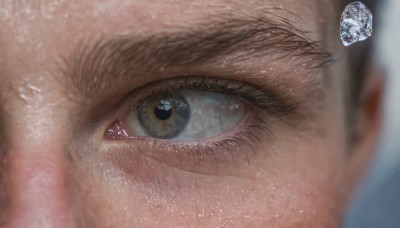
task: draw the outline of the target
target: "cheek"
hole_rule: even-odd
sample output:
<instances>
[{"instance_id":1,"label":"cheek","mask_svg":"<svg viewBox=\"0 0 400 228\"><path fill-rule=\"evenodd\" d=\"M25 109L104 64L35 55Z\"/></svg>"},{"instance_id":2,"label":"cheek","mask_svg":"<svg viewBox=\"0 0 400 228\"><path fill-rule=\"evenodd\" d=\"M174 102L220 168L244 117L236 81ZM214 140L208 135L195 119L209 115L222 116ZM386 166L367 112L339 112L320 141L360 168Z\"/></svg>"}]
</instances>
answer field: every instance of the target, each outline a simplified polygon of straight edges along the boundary
<instances>
[{"instance_id":1,"label":"cheek","mask_svg":"<svg viewBox=\"0 0 400 228\"><path fill-rule=\"evenodd\" d=\"M308 138L285 137L293 140L278 140L272 144L259 145L257 159L252 159L248 165L241 167L233 176L211 176L197 175L168 168L145 158L139 158L135 161L136 167L130 171L128 175L112 166L96 160L82 159L75 172L74 192L77 217L80 217L82 225L101 227L106 224L117 227L130 226L203 226L214 227L218 226L263 227L339 227L342 202L342 188L344 183L343 148L338 141L327 141L315 136Z\"/></svg>"}]
</instances>

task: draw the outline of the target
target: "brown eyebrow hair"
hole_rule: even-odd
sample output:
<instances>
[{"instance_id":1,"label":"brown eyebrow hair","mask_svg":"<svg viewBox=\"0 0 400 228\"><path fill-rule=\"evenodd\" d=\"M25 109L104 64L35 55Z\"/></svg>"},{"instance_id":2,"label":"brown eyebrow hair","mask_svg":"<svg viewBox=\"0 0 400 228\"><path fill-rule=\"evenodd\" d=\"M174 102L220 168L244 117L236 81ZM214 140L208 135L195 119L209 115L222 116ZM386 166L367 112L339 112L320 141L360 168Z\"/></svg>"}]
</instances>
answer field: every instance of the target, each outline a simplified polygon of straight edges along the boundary
<instances>
[{"instance_id":1,"label":"brown eyebrow hair","mask_svg":"<svg viewBox=\"0 0 400 228\"><path fill-rule=\"evenodd\" d=\"M310 68L320 68L329 65L333 60L333 55L324 49L319 42L311 40L306 37L307 32L298 29L282 17L280 22L265 18L255 17L243 19L233 18L213 23L208 22L195 27L182 29L178 32L153 34L148 36L120 36L101 40L90 44L82 42L78 53L69 59L65 59L67 66L66 71L74 86L80 91L93 96L106 85L108 87L113 85L113 81L122 79L131 80L132 75L144 75L172 67L189 67L212 62L219 57L228 56L240 52L239 57L229 61L242 61L249 58L268 56L275 59L292 57L298 58L301 65L306 65Z\"/></svg>"}]
</instances>

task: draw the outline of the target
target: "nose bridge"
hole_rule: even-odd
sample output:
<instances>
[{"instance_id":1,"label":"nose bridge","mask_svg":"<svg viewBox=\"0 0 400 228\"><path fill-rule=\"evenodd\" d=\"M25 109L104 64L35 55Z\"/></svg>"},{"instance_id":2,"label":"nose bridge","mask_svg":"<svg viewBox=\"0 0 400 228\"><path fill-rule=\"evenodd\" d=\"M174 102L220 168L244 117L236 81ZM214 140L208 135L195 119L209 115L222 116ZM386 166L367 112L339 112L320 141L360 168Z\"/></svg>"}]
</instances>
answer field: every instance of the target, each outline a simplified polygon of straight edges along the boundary
<instances>
[{"instance_id":1,"label":"nose bridge","mask_svg":"<svg viewBox=\"0 0 400 228\"><path fill-rule=\"evenodd\" d=\"M0 169L1 184L0 189L0 227L72 227L69 199L68 178L68 162L64 152L67 112L63 98L64 92L63 87L58 83L61 81L53 63L54 56L58 56L58 50L42 31L46 31L43 21L14 20L15 23L1 22L1 29L0 45L5 51L0 57L0 123L0 152L1 164Z\"/></svg>"},{"instance_id":2,"label":"nose bridge","mask_svg":"<svg viewBox=\"0 0 400 228\"><path fill-rule=\"evenodd\" d=\"M66 187L65 171L57 158L51 156L31 155L26 157L25 153L36 152L29 148L24 151L12 151L6 157L7 161L5 182L3 191L5 191L5 201L7 206L4 213L5 227L63 227L62 224L67 224L69 219L68 204L68 192Z\"/></svg>"},{"instance_id":3,"label":"nose bridge","mask_svg":"<svg viewBox=\"0 0 400 228\"><path fill-rule=\"evenodd\" d=\"M6 133L8 140L3 152L2 181L2 194L4 205L1 207L2 221L1 227L72 227L72 221L69 202L68 179L64 149L64 142L61 131L61 126L55 123L60 121L52 117L54 113L26 110L27 106L22 106L13 113L7 113L9 121L4 130ZM30 114L22 114L30 111Z\"/></svg>"}]
</instances>

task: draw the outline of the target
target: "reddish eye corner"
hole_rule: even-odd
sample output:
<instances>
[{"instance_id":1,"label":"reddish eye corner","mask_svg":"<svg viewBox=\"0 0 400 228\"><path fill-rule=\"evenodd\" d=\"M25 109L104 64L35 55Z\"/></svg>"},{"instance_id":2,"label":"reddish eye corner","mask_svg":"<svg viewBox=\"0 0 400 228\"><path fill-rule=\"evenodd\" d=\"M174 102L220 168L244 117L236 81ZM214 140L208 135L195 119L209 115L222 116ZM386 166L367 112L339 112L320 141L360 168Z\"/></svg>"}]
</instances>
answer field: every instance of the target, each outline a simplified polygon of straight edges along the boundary
<instances>
[{"instance_id":1,"label":"reddish eye corner","mask_svg":"<svg viewBox=\"0 0 400 228\"><path fill-rule=\"evenodd\" d=\"M106 129L105 137L109 139L122 138L124 138L129 137L129 136L125 130L123 129L122 125L122 121L118 120L114 122L113 122L107 130Z\"/></svg>"}]
</instances>

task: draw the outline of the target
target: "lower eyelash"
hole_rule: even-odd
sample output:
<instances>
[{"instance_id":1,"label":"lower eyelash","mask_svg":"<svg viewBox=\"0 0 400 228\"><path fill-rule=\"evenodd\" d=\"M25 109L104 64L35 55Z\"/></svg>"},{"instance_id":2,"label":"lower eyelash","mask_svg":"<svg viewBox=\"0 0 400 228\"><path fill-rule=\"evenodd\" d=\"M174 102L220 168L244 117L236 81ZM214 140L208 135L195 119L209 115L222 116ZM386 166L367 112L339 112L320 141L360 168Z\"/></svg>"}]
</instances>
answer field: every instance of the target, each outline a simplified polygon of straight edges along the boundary
<instances>
[{"instance_id":1,"label":"lower eyelash","mask_svg":"<svg viewBox=\"0 0 400 228\"><path fill-rule=\"evenodd\" d=\"M265 138L272 139L273 135L266 123L261 117L256 117L251 124L246 127L229 138L214 142L195 143L197 144L175 142L166 140L161 140L145 138L132 138L124 141L131 141L123 144L127 146L125 149L128 153L133 153L138 152L142 155L163 164L174 168L180 170L207 175L216 175L227 172L233 168L238 168L249 165L252 156L256 156L257 152L257 147ZM132 142L131 140L146 141L143 147L141 142L137 143Z\"/></svg>"},{"instance_id":2,"label":"lower eyelash","mask_svg":"<svg viewBox=\"0 0 400 228\"><path fill-rule=\"evenodd\" d=\"M264 136L268 136L268 138L272 138L273 134L267 126L266 122L260 118L256 118L254 122L243 130L237 133L230 138L214 143L214 145L210 145L206 150L208 151L210 156L214 158L216 169L217 170L220 165L232 163L234 167L239 167L241 164L239 160L241 156L245 156L245 165L249 165L250 161L250 156L255 156L257 153L257 145L261 143ZM220 151L226 152L220 156L215 155Z\"/></svg>"}]
</instances>

